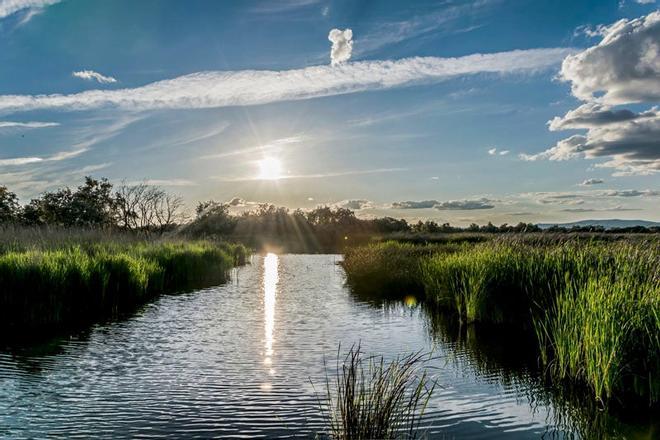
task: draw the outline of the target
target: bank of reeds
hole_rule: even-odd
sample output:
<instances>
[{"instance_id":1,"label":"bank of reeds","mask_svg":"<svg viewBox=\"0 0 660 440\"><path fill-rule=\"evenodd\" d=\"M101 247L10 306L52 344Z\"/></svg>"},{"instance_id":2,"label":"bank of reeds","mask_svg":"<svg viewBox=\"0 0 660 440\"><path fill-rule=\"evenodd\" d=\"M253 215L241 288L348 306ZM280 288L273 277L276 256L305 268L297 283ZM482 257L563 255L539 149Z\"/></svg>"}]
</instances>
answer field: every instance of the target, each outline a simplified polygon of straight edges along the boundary
<instances>
[{"instance_id":1,"label":"bank of reeds","mask_svg":"<svg viewBox=\"0 0 660 440\"><path fill-rule=\"evenodd\" d=\"M151 242L129 239L85 240L80 238L62 239L58 236L55 240L37 240L27 243L5 241L4 246L0 253L0 327L5 338L20 337L24 333L41 332L47 329L72 326L127 312L159 294L224 282L230 268L245 261L247 253L243 246L205 242Z\"/></svg>"},{"instance_id":2,"label":"bank of reeds","mask_svg":"<svg viewBox=\"0 0 660 440\"><path fill-rule=\"evenodd\" d=\"M541 361L555 381L573 381L590 386L596 399L606 401L615 398L645 399L652 404L660 403L660 242L654 239L608 243L576 240L536 243L511 240L494 240L486 243L466 244L425 255L423 250L408 250L398 258L408 261L396 263L398 267L416 267L415 271L395 272L390 266L376 267L387 254L375 256L369 255L387 246L393 254L398 245L378 245L367 251L356 250L347 254L344 262L349 283L354 279L350 272L355 268L375 279L380 271L385 280L395 276L402 276L392 286L422 283L426 298L442 310L458 317L465 323L480 323L512 325L536 335ZM368 254L369 259L359 263L352 259ZM359 291L359 284L352 287Z\"/></svg>"},{"instance_id":3,"label":"bank of reeds","mask_svg":"<svg viewBox=\"0 0 660 440\"><path fill-rule=\"evenodd\" d=\"M413 353L387 362L381 357L365 357L359 345L350 348L343 361L338 359L335 377L326 376L326 394L322 408L327 415L327 422L331 437L335 439L410 439L418 437L423 414L435 387L435 383L430 381L423 364L429 357L420 353Z\"/></svg>"}]
</instances>

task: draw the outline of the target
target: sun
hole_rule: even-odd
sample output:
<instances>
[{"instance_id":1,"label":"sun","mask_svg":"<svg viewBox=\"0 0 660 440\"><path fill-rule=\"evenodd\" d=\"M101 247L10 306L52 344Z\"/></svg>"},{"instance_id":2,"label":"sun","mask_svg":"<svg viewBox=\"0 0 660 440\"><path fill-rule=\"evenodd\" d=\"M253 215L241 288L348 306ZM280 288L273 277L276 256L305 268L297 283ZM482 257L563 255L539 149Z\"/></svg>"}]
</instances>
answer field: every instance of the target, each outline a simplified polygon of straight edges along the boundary
<instances>
[{"instance_id":1,"label":"sun","mask_svg":"<svg viewBox=\"0 0 660 440\"><path fill-rule=\"evenodd\" d=\"M275 158L267 157L263 159L258 161L259 171L257 178L261 180L279 180L282 176L282 164L280 160Z\"/></svg>"}]
</instances>

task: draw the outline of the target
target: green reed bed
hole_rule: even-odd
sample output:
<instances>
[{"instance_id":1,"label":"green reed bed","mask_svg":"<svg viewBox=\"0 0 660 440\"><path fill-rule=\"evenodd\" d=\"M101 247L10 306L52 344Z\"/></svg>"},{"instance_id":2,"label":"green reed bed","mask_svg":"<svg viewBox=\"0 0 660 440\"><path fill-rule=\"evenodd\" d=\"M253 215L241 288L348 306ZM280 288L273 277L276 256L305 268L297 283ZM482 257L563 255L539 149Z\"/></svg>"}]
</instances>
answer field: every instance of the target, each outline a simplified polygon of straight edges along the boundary
<instances>
[{"instance_id":1,"label":"green reed bed","mask_svg":"<svg viewBox=\"0 0 660 440\"><path fill-rule=\"evenodd\" d=\"M353 278L350 271L358 267L361 273L388 273L387 277L402 276L391 285L422 283L426 298L441 310L457 316L465 323L479 323L512 325L536 335L541 361L552 378L558 382L567 380L588 385L598 400L641 398L653 404L660 403L660 242L656 239L612 242L608 243L576 240L552 242L529 242L508 239L476 244L465 244L442 251L424 255L424 250L408 250L398 259L407 259L406 263L398 262L398 267L418 267L413 271L392 271L388 268L368 267L379 263L388 255L373 256L380 248L347 253L344 264L350 284ZM352 259L369 254L369 259L358 263ZM389 245L392 253L397 245ZM359 293L359 285L351 285ZM419 278L411 282L410 276Z\"/></svg>"},{"instance_id":2,"label":"green reed bed","mask_svg":"<svg viewBox=\"0 0 660 440\"><path fill-rule=\"evenodd\" d=\"M412 244L389 241L365 246L353 247L346 250L342 264L345 270L349 284L361 293L385 297L410 293L421 293L424 289L420 262L423 257L450 252L458 246L454 244L420 246Z\"/></svg>"},{"instance_id":3,"label":"green reed bed","mask_svg":"<svg viewBox=\"0 0 660 440\"><path fill-rule=\"evenodd\" d=\"M242 246L201 242L94 241L77 243L73 240L52 246L50 242L35 244L22 248L17 245L7 246L0 255L0 325L4 337L20 337L22 333L83 323L129 311L158 294L225 281L229 268L244 261L246 253Z\"/></svg>"}]
</instances>

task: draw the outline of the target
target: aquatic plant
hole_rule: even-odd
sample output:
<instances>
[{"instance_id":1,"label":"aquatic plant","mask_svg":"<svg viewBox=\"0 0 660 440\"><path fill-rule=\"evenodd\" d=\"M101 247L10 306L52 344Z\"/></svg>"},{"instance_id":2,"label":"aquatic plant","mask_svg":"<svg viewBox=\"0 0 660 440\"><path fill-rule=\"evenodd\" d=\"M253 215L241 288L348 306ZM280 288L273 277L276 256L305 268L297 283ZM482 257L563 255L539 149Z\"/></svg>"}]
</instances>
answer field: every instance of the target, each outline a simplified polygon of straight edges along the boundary
<instances>
[{"instance_id":1,"label":"aquatic plant","mask_svg":"<svg viewBox=\"0 0 660 440\"><path fill-rule=\"evenodd\" d=\"M350 272L358 267L358 274L386 274L387 280L380 288L421 282L427 300L444 313L455 315L464 323L507 324L536 335L542 364L556 382L569 380L589 386L597 400L605 402L615 397L645 399L652 405L660 402L660 243L657 239L635 239L607 242L573 239L565 240L561 238L553 242L546 239L539 241L508 239L493 240L486 243L454 245L447 250L422 246L417 250L406 248L398 257L390 258L399 245L390 244L373 246L368 250L356 250L346 254L344 265L349 282L359 294L361 285ZM396 261L397 267L419 267L415 273L392 270L383 260ZM397 292L392 290L381 293L391 297ZM360 263L352 260L367 255ZM411 274L419 279L410 281Z\"/></svg>"},{"instance_id":2,"label":"aquatic plant","mask_svg":"<svg viewBox=\"0 0 660 440\"><path fill-rule=\"evenodd\" d=\"M38 329L67 326L129 311L158 294L222 282L226 279L228 270L245 259L246 251L242 246L207 242L181 242L109 241L60 243L56 246L31 246L27 249L14 248L0 253L0 323L5 337L19 336L23 333Z\"/></svg>"},{"instance_id":3,"label":"aquatic plant","mask_svg":"<svg viewBox=\"0 0 660 440\"><path fill-rule=\"evenodd\" d=\"M435 387L435 382L431 382L422 364L430 357L421 353L415 353L403 356L386 363L383 357L365 357L359 344L350 348L342 363L339 353L334 380L326 375L326 405L322 405L322 409L326 409L328 427L331 437L337 439L377 439L416 438L424 412Z\"/></svg>"}]
</instances>

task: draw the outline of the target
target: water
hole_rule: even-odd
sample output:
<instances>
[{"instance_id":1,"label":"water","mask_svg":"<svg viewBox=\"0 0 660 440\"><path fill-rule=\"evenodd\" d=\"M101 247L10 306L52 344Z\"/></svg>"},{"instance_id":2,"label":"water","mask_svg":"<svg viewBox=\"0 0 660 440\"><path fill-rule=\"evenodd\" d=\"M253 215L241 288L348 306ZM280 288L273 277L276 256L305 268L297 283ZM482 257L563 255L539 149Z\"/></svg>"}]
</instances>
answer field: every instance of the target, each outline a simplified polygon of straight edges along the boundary
<instances>
[{"instance_id":1,"label":"water","mask_svg":"<svg viewBox=\"0 0 660 440\"><path fill-rule=\"evenodd\" d=\"M653 425L627 426L544 389L525 356L517 356L521 344L491 344L487 350L472 331L458 332L450 325L429 319L412 298L399 304L375 306L357 299L346 289L343 271L336 263L338 255L275 255L253 257L252 264L235 270L229 284L175 296L164 296L125 320L98 325L84 333L46 344L0 350L0 438L65 438L175 438L313 436L325 429L317 398L324 390L325 368L333 371L338 348L360 342L365 352L389 356L421 350L435 352L429 368L439 385L428 407L425 432L430 438L561 438L602 424L601 438L621 431L629 437L653 438ZM502 345L514 348L507 351L496 348Z\"/></svg>"}]
</instances>

